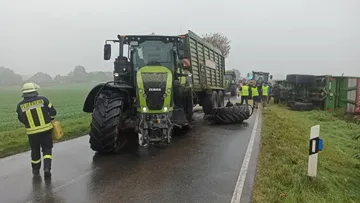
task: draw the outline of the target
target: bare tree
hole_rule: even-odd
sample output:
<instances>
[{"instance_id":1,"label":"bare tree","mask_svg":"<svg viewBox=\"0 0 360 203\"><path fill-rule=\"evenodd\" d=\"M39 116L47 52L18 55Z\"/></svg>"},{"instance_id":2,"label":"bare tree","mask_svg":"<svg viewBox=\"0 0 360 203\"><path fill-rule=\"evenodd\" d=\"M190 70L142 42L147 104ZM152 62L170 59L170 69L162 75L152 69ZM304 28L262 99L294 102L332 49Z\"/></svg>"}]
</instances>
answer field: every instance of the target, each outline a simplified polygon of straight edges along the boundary
<instances>
[{"instance_id":1,"label":"bare tree","mask_svg":"<svg viewBox=\"0 0 360 203\"><path fill-rule=\"evenodd\" d=\"M212 34L205 34L207 35L203 36L204 40L216 47L221 51L225 58L228 56L231 48L230 43L231 41L225 36L219 33L213 33L215 34L210 33Z\"/></svg>"}]
</instances>

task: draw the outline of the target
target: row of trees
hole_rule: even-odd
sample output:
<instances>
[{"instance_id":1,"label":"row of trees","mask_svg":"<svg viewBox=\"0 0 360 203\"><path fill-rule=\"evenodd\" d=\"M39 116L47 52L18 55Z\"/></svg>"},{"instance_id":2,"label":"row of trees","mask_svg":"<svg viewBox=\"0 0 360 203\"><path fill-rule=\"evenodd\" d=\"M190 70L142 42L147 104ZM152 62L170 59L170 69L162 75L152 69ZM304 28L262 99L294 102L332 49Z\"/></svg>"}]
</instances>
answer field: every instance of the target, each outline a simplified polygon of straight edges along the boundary
<instances>
[{"instance_id":1,"label":"row of trees","mask_svg":"<svg viewBox=\"0 0 360 203\"><path fill-rule=\"evenodd\" d=\"M39 84L64 83L79 83L92 81L96 82L101 81L106 81L111 80L113 76L111 72L100 72L102 71L94 72L87 72L83 66L76 66L71 72L64 76L58 75L53 78L47 73L39 72L27 79L23 79L19 74L17 74L12 70L4 67L0 67L0 85L5 86L20 85L27 81L33 81ZM226 58L229 54L230 50L230 42L228 38L220 33L216 33L212 34L207 34L202 38L206 41L218 48Z\"/></svg>"},{"instance_id":2,"label":"row of trees","mask_svg":"<svg viewBox=\"0 0 360 203\"><path fill-rule=\"evenodd\" d=\"M66 83L77 83L88 82L92 81L93 82L108 81L112 79L112 72L100 72L102 71L94 72L87 72L83 66L76 66L73 71L64 76L56 75L53 79L48 73L39 72L27 79L24 79L21 75L17 74L12 70L4 67L0 67L0 86L6 86L21 85L27 81L31 81L35 82L39 84L43 84Z\"/></svg>"}]
</instances>

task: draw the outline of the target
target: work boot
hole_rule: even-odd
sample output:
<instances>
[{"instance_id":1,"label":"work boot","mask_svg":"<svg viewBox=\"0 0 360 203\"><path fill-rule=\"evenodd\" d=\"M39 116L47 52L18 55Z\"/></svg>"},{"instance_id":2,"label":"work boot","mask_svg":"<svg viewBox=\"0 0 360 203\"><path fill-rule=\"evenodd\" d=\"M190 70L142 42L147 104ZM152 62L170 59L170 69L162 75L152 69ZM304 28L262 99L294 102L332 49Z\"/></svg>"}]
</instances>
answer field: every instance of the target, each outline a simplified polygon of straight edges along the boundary
<instances>
[{"instance_id":1,"label":"work boot","mask_svg":"<svg viewBox=\"0 0 360 203\"><path fill-rule=\"evenodd\" d=\"M33 176L39 176L40 174L40 170L38 169L32 169Z\"/></svg>"},{"instance_id":2,"label":"work boot","mask_svg":"<svg viewBox=\"0 0 360 203\"><path fill-rule=\"evenodd\" d=\"M50 169L44 169L44 177L47 178L51 178L51 174Z\"/></svg>"}]
</instances>

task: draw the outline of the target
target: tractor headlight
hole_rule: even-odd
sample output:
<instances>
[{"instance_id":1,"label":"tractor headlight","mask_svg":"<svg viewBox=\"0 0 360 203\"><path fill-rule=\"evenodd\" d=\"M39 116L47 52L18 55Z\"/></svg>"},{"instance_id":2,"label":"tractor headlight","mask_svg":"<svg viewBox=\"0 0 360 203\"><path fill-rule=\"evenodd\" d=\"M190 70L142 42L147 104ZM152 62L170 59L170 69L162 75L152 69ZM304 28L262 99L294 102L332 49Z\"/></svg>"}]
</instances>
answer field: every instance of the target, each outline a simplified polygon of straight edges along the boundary
<instances>
[{"instance_id":1,"label":"tractor headlight","mask_svg":"<svg viewBox=\"0 0 360 203\"><path fill-rule=\"evenodd\" d=\"M147 112L147 107L143 107L142 110L145 112Z\"/></svg>"},{"instance_id":2,"label":"tractor headlight","mask_svg":"<svg viewBox=\"0 0 360 203\"><path fill-rule=\"evenodd\" d=\"M144 92L143 91L140 87L138 91L140 92L138 93L140 93Z\"/></svg>"},{"instance_id":3,"label":"tractor headlight","mask_svg":"<svg viewBox=\"0 0 360 203\"><path fill-rule=\"evenodd\" d=\"M164 107L163 109L165 113L166 112L168 111L168 107Z\"/></svg>"},{"instance_id":4,"label":"tractor headlight","mask_svg":"<svg viewBox=\"0 0 360 203\"><path fill-rule=\"evenodd\" d=\"M171 93L171 89L169 87L167 90L167 93Z\"/></svg>"},{"instance_id":5,"label":"tractor headlight","mask_svg":"<svg viewBox=\"0 0 360 203\"><path fill-rule=\"evenodd\" d=\"M119 73L115 72L114 75L116 77L120 76L119 75Z\"/></svg>"}]
</instances>

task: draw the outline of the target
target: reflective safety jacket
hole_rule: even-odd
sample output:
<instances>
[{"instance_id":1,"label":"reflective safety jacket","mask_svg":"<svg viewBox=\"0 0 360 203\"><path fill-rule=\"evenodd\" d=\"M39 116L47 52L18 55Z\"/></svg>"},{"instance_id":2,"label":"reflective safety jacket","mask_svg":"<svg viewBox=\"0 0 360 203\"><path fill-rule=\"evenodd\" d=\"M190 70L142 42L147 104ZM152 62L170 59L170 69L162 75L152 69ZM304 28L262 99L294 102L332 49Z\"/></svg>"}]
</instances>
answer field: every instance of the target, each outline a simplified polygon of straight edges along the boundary
<instances>
[{"instance_id":1,"label":"reflective safety jacket","mask_svg":"<svg viewBox=\"0 0 360 203\"><path fill-rule=\"evenodd\" d=\"M252 87L251 89L252 93L252 97L254 97L259 96L259 92L257 87Z\"/></svg>"},{"instance_id":2,"label":"reflective safety jacket","mask_svg":"<svg viewBox=\"0 0 360 203\"><path fill-rule=\"evenodd\" d=\"M263 86L262 89L263 96L268 96L269 95L268 90L269 92L269 86Z\"/></svg>"},{"instance_id":3,"label":"reflective safety jacket","mask_svg":"<svg viewBox=\"0 0 360 203\"><path fill-rule=\"evenodd\" d=\"M21 123L23 123L26 129L26 133L29 135L51 130L53 126L51 122L56 116L56 111L54 107L47 98L40 96L36 96L32 97L25 97L23 101L22 101L17 105L17 109L18 119Z\"/></svg>"},{"instance_id":4,"label":"reflective safety jacket","mask_svg":"<svg viewBox=\"0 0 360 203\"><path fill-rule=\"evenodd\" d=\"M249 86L245 85L241 87L241 96L249 96Z\"/></svg>"}]
</instances>

